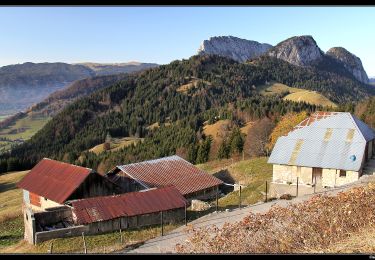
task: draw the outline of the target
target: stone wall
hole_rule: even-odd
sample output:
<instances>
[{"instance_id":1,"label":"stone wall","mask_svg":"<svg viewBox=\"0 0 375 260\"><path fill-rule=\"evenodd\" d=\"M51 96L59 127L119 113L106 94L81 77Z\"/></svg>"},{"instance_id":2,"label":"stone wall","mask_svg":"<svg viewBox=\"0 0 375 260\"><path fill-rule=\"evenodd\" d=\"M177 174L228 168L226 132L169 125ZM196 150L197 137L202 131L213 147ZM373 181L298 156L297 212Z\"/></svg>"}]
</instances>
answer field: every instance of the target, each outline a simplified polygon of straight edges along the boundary
<instances>
[{"instance_id":1,"label":"stone wall","mask_svg":"<svg viewBox=\"0 0 375 260\"><path fill-rule=\"evenodd\" d=\"M299 184L304 185L312 185L313 183L312 174L313 168L308 167L304 167L284 165L273 164L273 182L278 183L285 183L283 184L291 183L295 184L297 181L297 176ZM332 187L344 185L358 180L360 176L360 172L350 171L346 171L346 177L340 177L340 170L332 169L322 169L322 186L328 187Z\"/></svg>"},{"instance_id":2,"label":"stone wall","mask_svg":"<svg viewBox=\"0 0 375 260\"><path fill-rule=\"evenodd\" d=\"M297 176L298 178L299 184L311 185L312 181L312 168L308 167L292 166L286 165L282 165L274 164L273 167L273 182L280 183L296 183L297 181Z\"/></svg>"},{"instance_id":3,"label":"stone wall","mask_svg":"<svg viewBox=\"0 0 375 260\"><path fill-rule=\"evenodd\" d=\"M82 235L83 231L86 235L89 229L88 226L84 226L82 225L80 226L75 226L48 231L36 232L35 235L35 244L37 244L51 239L58 238L64 238L78 236Z\"/></svg>"},{"instance_id":4,"label":"stone wall","mask_svg":"<svg viewBox=\"0 0 375 260\"><path fill-rule=\"evenodd\" d=\"M360 176L359 172L351 171L346 171L346 176L344 177L340 177L340 170L332 169L323 169L322 174L322 186L329 187L334 187L343 185L348 184L354 182L358 180Z\"/></svg>"}]
</instances>

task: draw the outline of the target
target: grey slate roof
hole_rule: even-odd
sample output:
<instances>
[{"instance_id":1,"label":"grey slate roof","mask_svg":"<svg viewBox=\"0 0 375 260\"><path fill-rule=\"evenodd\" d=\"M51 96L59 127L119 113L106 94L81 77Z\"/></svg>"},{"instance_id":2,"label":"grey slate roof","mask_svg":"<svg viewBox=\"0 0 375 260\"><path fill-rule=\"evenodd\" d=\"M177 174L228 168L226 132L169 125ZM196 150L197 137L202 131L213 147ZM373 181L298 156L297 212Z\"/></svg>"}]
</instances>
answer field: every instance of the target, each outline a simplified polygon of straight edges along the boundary
<instances>
[{"instance_id":1,"label":"grey slate roof","mask_svg":"<svg viewBox=\"0 0 375 260\"><path fill-rule=\"evenodd\" d=\"M303 121L285 136L279 137L267 163L277 164L336 169L358 171L360 170L365 150L366 142L375 138L375 132L363 122L350 113L342 112L331 112L327 113L317 112L308 119ZM353 154L356 158L354 161L350 159Z\"/></svg>"}]
</instances>

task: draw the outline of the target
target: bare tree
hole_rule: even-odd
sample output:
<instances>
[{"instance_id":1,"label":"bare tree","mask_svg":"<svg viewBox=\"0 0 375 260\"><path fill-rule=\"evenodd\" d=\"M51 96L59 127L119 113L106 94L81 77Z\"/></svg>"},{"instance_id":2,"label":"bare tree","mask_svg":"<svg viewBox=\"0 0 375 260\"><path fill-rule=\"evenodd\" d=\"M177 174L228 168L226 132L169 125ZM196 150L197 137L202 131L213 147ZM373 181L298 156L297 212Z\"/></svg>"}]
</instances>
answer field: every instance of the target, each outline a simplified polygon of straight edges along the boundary
<instances>
[{"instance_id":1,"label":"bare tree","mask_svg":"<svg viewBox=\"0 0 375 260\"><path fill-rule=\"evenodd\" d=\"M269 137L274 127L273 121L267 117L265 117L255 122L254 122L253 126L249 129L247 135L245 145L245 152L252 157L261 156L268 156L269 152L267 148L267 144L269 140Z\"/></svg>"}]
</instances>

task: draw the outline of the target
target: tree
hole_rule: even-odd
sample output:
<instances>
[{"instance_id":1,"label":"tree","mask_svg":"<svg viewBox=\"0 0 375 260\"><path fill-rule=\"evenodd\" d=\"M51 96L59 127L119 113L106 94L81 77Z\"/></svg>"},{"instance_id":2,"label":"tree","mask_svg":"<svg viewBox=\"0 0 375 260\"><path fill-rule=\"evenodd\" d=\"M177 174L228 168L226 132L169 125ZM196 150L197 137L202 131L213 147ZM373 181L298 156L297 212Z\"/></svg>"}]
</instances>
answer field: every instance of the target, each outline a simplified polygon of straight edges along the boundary
<instances>
[{"instance_id":1,"label":"tree","mask_svg":"<svg viewBox=\"0 0 375 260\"><path fill-rule=\"evenodd\" d=\"M229 141L230 143L230 151L232 154L238 152L238 153L242 153L244 145L244 138L239 128L240 127L235 127L232 131Z\"/></svg>"},{"instance_id":2,"label":"tree","mask_svg":"<svg viewBox=\"0 0 375 260\"><path fill-rule=\"evenodd\" d=\"M212 137L210 136L206 138L199 146L197 153L196 163L198 164L207 162L209 158L209 154L212 141Z\"/></svg>"},{"instance_id":3,"label":"tree","mask_svg":"<svg viewBox=\"0 0 375 260\"><path fill-rule=\"evenodd\" d=\"M227 160L230 156L230 147L227 141L227 140L224 139L221 144L218 150L218 154L217 156L219 160L220 158L220 160L224 158L227 158Z\"/></svg>"},{"instance_id":4,"label":"tree","mask_svg":"<svg viewBox=\"0 0 375 260\"><path fill-rule=\"evenodd\" d=\"M252 157L261 156L269 155L269 151L267 145L269 141L269 137L272 131L274 124L272 120L266 117L256 121L248 131L245 144L245 149L246 153Z\"/></svg>"},{"instance_id":5,"label":"tree","mask_svg":"<svg viewBox=\"0 0 375 260\"><path fill-rule=\"evenodd\" d=\"M303 111L299 113L293 113L295 112L289 113L287 114L282 117L273 130L270 136L270 141L267 146L267 150L272 150L276 142L279 137L285 135L291 131L295 126L305 119L308 115L305 111Z\"/></svg>"},{"instance_id":6,"label":"tree","mask_svg":"<svg viewBox=\"0 0 375 260\"><path fill-rule=\"evenodd\" d=\"M197 148L195 144L194 144L190 145L190 146L188 150L188 161L193 164L197 163L196 162L197 156Z\"/></svg>"}]
</instances>

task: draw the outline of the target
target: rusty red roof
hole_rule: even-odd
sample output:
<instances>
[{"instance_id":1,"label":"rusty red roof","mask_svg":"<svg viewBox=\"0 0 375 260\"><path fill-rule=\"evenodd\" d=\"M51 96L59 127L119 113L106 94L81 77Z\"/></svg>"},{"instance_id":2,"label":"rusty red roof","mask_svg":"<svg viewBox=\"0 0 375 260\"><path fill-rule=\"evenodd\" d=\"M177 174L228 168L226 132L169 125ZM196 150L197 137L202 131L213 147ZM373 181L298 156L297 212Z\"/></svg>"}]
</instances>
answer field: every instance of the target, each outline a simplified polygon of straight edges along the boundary
<instances>
[{"instance_id":1,"label":"rusty red roof","mask_svg":"<svg viewBox=\"0 0 375 260\"><path fill-rule=\"evenodd\" d=\"M181 208L185 207L186 200L178 190L172 186L167 187L136 192L132 192L113 196L106 196L77 200L71 202L73 209L73 215L77 224L81 225L118 218L126 216L134 216Z\"/></svg>"},{"instance_id":2,"label":"rusty red roof","mask_svg":"<svg viewBox=\"0 0 375 260\"><path fill-rule=\"evenodd\" d=\"M296 126L295 125L295 129L299 129L299 128L311 125L314 122L337 114L340 112L334 112L320 111L316 111L310 116L305 119Z\"/></svg>"},{"instance_id":3,"label":"rusty red roof","mask_svg":"<svg viewBox=\"0 0 375 260\"><path fill-rule=\"evenodd\" d=\"M62 162L44 158L36 165L30 171L17 185L18 187L46 198L61 204L65 202L69 197L80 185L93 170L86 168Z\"/></svg>"},{"instance_id":4,"label":"rusty red roof","mask_svg":"<svg viewBox=\"0 0 375 260\"><path fill-rule=\"evenodd\" d=\"M135 180L147 188L154 187L162 187L172 185L176 187L183 195L189 194L222 184L223 182L215 177L198 168L192 164L180 157L175 155L158 159L125 165L117 166L117 168L124 172L131 178ZM116 180L116 175L110 172L107 176L111 179Z\"/></svg>"}]
</instances>

